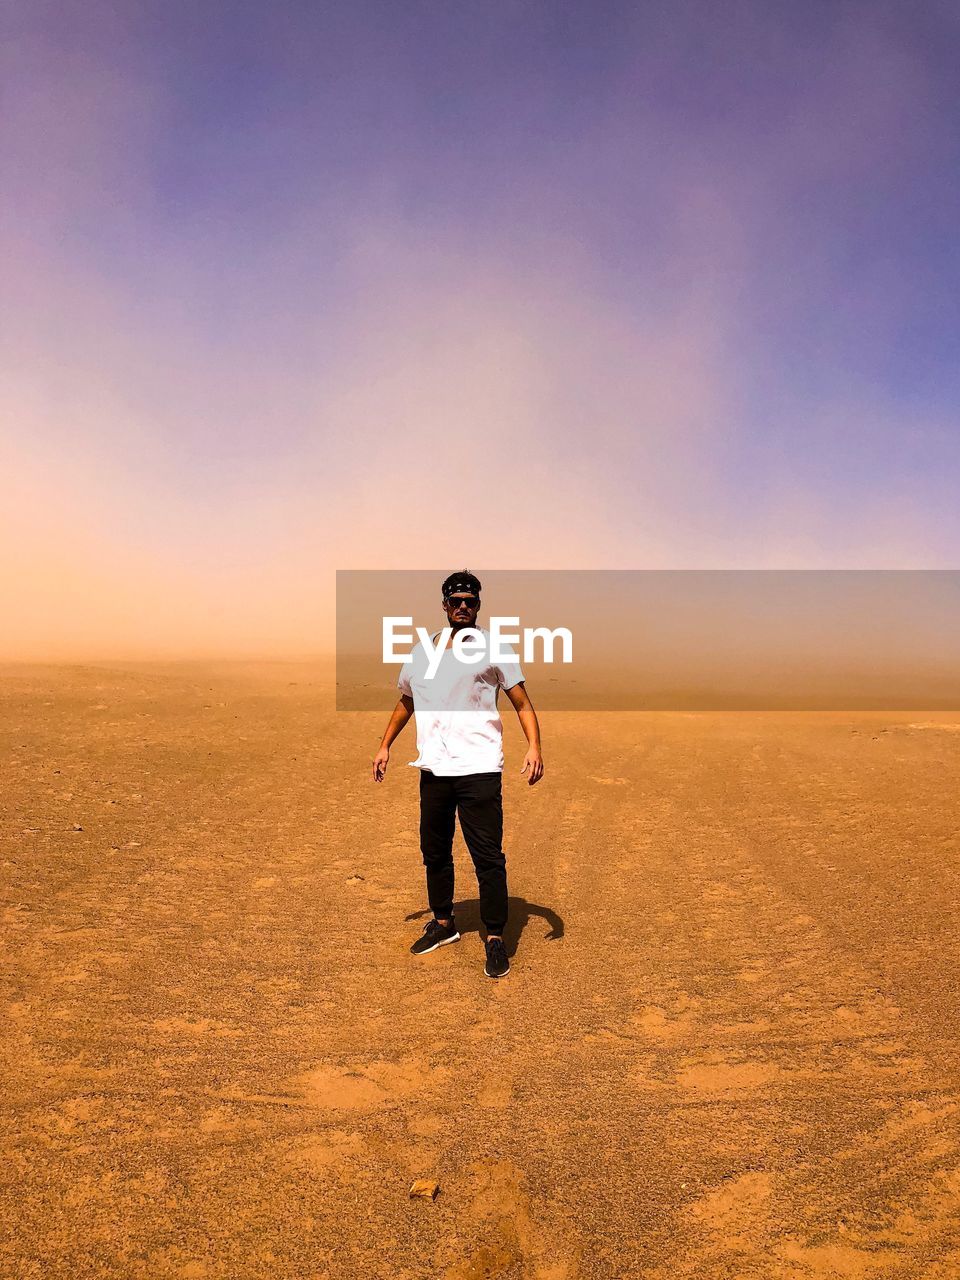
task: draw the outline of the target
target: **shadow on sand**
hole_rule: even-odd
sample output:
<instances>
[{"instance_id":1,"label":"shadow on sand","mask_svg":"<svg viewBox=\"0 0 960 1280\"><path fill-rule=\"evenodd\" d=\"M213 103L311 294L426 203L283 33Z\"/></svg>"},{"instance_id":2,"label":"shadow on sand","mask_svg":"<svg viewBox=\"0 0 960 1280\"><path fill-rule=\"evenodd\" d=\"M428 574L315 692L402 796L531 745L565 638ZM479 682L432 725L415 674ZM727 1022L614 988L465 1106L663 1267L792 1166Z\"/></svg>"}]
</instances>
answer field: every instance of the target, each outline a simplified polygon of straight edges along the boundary
<instances>
[{"instance_id":1,"label":"shadow on sand","mask_svg":"<svg viewBox=\"0 0 960 1280\"><path fill-rule=\"evenodd\" d=\"M564 923L561 917L550 908L529 902L523 898L510 896L508 900L508 923L504 933L504 944L509 956L514 956L521 936L533 916L544 920L550 927L543 937L548 940L557 940L564 936ZM482 932L478 898L459 900L453 904L457 927L461 935L471 932ZM428 908L408 915L404 919L411 921L422 919L432 914Z\"/></svg>"}]
</instances>

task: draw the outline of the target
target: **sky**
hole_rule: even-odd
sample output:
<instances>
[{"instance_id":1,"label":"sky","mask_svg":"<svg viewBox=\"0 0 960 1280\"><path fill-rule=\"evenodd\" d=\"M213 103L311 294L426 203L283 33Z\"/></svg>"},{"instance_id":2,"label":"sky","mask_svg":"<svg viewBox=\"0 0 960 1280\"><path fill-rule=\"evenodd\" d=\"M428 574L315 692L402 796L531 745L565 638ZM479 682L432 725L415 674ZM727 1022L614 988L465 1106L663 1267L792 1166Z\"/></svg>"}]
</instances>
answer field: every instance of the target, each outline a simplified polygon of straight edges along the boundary
<instances>
[{"instance_id":1,"label":"sky","mask_svg":"<svg viewBox=\"0 0 960 1280\"><path fill-rule=\"evenodd\" d=\"M960 13L954 4L725 2L262 3L11 2L4 13L0 248L4 278L0 444L0 658L33 659L318 653L332 648L336 569L955 568L960 564L960 250L960 100L955 91Z\"/></svg>"}]
</instances>

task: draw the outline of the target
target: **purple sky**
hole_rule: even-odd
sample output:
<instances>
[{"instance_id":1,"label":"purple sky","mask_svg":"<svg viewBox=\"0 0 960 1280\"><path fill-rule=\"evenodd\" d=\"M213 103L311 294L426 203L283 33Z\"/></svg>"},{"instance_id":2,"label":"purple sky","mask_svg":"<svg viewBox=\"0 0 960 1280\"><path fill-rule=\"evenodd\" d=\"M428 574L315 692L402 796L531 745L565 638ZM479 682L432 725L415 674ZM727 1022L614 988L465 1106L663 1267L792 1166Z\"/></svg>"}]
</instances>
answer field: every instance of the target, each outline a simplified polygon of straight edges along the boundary
<instances>
[{"instance_id":1,"label":"purple sky","mask_svg":"<svg viewBox=\"0 0 960 1280\"><path fill-rule=\"evenodd\" d=\"M505 567L954 567L958 563L960 226L960 11L948 4L465 4L21 3L7 6L2 147L7 315L3 338L6 403L0 450L7 491L0 588L18 601L10 653L317 648L328 642L334 567L413 567L472 561Z\"/></svg>"}]
</instances>

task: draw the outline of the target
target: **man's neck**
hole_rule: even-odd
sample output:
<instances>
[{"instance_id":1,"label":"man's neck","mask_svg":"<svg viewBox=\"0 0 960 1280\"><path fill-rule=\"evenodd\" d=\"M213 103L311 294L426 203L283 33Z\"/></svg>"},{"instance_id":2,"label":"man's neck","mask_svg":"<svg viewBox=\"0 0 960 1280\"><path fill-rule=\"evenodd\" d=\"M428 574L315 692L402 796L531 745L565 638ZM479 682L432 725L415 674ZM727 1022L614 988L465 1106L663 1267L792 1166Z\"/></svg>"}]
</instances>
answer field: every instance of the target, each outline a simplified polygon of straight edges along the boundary
<instances>
[{"instance_id":1,"label":"man's neck","mask_svg":"<svg viewBox=\"0 0 960 1280\"><path fill-rule=\"evenodd\" d=\"M443 625L451 630L451 634L448 641L451 643L459 631L470 629L481 630L478 620L473 623L466 622L464 623L459 623L449 620ZM436 643L438 637L442 635L444 628L441 628L431 636L432 643Z\"/></svg>"}]
</instances>

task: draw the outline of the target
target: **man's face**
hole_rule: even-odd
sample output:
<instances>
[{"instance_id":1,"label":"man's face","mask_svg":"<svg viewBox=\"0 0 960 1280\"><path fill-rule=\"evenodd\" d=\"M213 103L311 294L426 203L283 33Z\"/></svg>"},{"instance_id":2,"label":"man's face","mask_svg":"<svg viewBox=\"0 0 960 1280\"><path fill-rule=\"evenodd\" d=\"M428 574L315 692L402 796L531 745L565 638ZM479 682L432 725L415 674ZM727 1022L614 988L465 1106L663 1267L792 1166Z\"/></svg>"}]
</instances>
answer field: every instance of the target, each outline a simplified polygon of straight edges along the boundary
<instances>
[{"instance_id":1,"label":"man's face","mask_svg":"<svg viewBox=\"0 0 960 1280\"><path fill-rule=\"evenodd\" d=\"M444 610L451 625L455 629L466 627L471 627L475 625L480 603L480 596L467 592L457 592L443 601Z\"/></svg>"}]
</instances>

